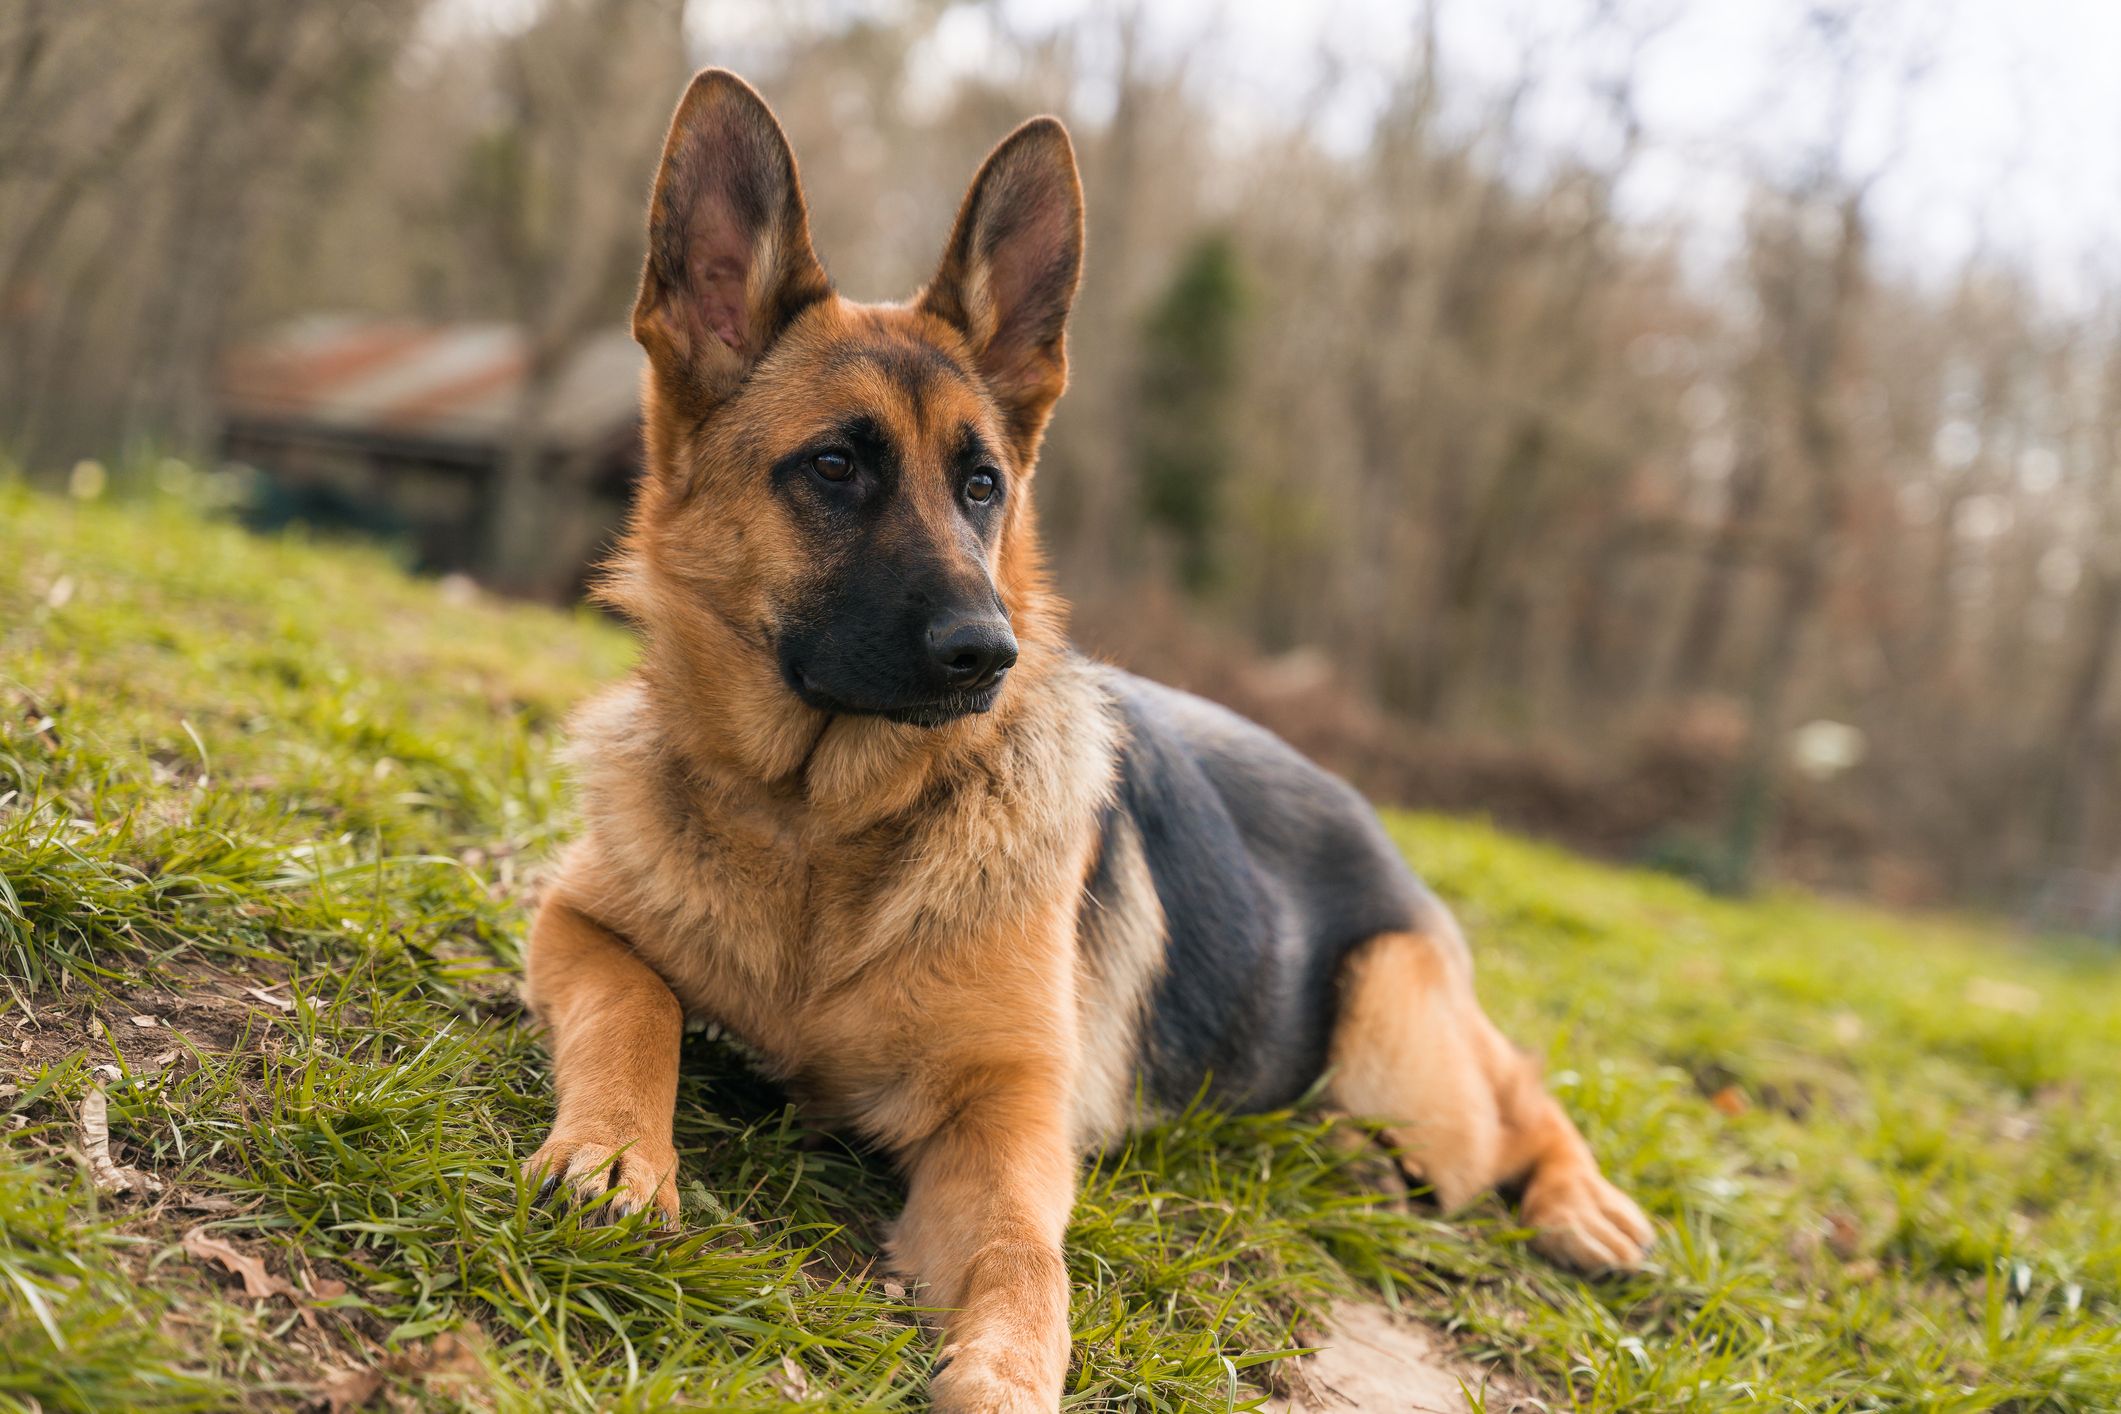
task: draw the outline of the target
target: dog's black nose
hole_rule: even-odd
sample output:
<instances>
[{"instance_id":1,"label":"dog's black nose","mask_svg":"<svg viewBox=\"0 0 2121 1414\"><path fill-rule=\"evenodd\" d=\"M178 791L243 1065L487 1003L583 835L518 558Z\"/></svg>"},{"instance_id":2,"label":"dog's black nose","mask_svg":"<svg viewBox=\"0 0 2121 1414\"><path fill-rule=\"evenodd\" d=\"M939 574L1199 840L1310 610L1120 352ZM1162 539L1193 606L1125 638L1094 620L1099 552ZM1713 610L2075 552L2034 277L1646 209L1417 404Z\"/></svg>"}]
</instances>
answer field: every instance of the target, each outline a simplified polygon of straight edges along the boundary
<instances>
[{"instance_id":1,"label":"dog's black nose","mask_svg":"<svg viewBox=\"0 0 2121 1414\"><path fill-rule=\"evenodd\" d=\"M951 689L976 690L990 686L1017 661L1018 647L1006 621L997 615L953 616L938 620L929 627L927 638L930 654Z\"/></svg>"}]
</instances>

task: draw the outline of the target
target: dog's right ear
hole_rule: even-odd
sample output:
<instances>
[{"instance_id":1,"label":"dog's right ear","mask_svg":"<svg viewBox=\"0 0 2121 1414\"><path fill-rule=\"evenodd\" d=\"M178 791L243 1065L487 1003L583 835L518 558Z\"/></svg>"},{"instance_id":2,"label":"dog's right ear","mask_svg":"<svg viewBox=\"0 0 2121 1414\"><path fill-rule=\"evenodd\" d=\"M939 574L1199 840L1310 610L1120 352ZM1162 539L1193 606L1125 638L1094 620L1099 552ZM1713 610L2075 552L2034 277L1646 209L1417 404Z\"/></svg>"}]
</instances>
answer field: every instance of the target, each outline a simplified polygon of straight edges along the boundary
<instances>
[{"instance_id":1,"label":"dog's right ear","mask_svg":"<svg viewBox=\"0 0 2121 1414\"><path fill-rule=\"evenodd\" d=\"M648 255L632 320L633 337L643 346L664 389L702 411L727 397L792 319L806 307L830 293L830 283L813 250L794 157L781 128L759 94L727 70L707 69L695 75L678 106L665 143L650 205Z\"/></svg>"}]
</instances>

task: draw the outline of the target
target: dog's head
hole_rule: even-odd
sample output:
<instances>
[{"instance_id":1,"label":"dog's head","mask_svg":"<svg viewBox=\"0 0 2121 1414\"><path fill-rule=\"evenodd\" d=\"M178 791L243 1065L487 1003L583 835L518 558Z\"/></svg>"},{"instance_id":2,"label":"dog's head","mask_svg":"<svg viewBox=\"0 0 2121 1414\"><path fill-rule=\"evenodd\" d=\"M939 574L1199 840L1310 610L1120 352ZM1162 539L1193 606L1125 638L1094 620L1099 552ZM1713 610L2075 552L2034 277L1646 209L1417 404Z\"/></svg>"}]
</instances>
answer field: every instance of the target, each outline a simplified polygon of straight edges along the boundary
<instances>
[{"instance_id":1,"label":"dog's head","mask_svg":"<svg viewBox=\"0 0 2121 1414\"><path fill-rule=\"evenodd\" d=\"M1065 381L1064 326L1082 263L1082 199L1071 147L1063 126L1048 117L1025 123L989 156L968 190L933 281L906 305L864 306L838 297L813 251L796 164L782 130L760 97L735 75L710 69L695 77L679 105L664 148L649 215L649 251L632 328L650 358L644 400L649 464L614 599L648 619L702 615L720 625L716 670L812 710L934 726L993 706L1018 658L1018 619L1039 575L1028 494L1042 430Z\"/></svg>"}]
</instances>

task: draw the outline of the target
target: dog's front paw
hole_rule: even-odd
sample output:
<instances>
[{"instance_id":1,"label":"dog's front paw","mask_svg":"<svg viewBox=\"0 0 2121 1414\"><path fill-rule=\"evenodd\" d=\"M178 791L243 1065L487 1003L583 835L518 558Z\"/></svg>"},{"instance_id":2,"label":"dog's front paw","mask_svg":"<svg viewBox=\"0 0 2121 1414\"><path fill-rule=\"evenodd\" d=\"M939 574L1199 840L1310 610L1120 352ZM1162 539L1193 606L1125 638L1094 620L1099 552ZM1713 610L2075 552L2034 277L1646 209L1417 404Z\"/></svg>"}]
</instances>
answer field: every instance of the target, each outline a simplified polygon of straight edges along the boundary
<instances>
[{"instance_id":1,"label":"dog's front paw","mask_svg":"<svg viewBox=\"0 0 2121 1414\"><path fill-rule=\"evenodd\" d=\"M1045 1389L1032 1360L1024 1350L998 1350L985 1342L948 1345L929 1386L932 1405L937 1414L1054 1414L1059 1404L1059 1389Z\"/></svg>"},{"instance_id":2,"label":"dog's front paw","mask_svg":"<svg viewBox=\"0 0 2121 1414\"><path fill-rule=\"evenodd\" d=\"M675 1177L678 1158L670 1144L637 1139L626 1143L574 1138L555 1132L525 1164L525 1171L538 1183L537 1200L541 1205L560 1197L586 1205L596 1203L591 1220L610 1223L652 1207L666 1226L676 1227L679 1209ZM595 1202L610 1193L608 1201Z\"/></svg>"},{"instance_id":3,"label":"dog's front paw","mask_svg":"<svg viewBox=\"0 0 2121 1414\"><path fill-rule=\"evenodd\" d=\"M1654 1238L1653 1226L1637 1204L1588 1162L1546 1166L1535 1172L1525 1190L1521 1204L1524 1221L1534 1229L1533 1247L1552 1259L1585 1272L1622 1271L1638 1268Z\"/></svg>"}]
</instances>

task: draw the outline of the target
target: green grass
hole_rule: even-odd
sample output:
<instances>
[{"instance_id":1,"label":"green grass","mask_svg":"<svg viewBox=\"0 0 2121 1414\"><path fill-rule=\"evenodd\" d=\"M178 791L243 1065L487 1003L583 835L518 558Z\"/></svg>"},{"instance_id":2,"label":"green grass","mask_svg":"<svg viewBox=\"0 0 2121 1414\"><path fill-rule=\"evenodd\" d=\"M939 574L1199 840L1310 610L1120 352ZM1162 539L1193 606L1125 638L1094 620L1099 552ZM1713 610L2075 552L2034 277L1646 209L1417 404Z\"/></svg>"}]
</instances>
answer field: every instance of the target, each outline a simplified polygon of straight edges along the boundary
<instances>
[{"instance_id":1,"label":"green grass","mask_svg":"<svg viewBox=\"0 0 2121 1414\"><path fill-rule=\"evenodd\" d=\"M932 1345L877 1269L878 1230L901 1196L887 1166L807 1127L720 1042L693 1036L678 1110L686 1230L676 1241L533 1210L514 1170L550 1118L546 1065L512 992L525 884L567 826L552 750L564 710L629 661L627 638L593 618L462 601L399 574L381 553L249 537L160 499L81 507L0 482L0 1083L0 1368L0 1409L282 1408L344 1369L375 1369L417 1407L624 1409L918 1408ZM1366 1291L1425 1315L1557 1409L2090 1410L2121 1408L2121 976L2110 953L2023 941L1968 921L1910 920L1794 896L1717 902L1673 880L1592 864L1460 821L1397 815L1390 823L1422 871L1466 916L1491 1011L1548 1057L1549 1076L1613 1170L1665 1230L1652 1272L1588 1283L1541 1263L1499 1203L1447 1222L1379 1200L1375 1162L1316 1116L1181 1117L1086 1170L1071 1241L1077 1350L1071 1408L1212 1409L1246 1402L1334 1296ZM201 1224L307 1290L345 1283L304 1317L285 1299L256 1300L182 1251L182 1233ZM167 1185L154 1198L96 1193L82 1154L81 1101L94 1085L108 1092L114 1156ZM433 1342L464 1332L454 1363Z\"/></svg>"}]
</instances>

